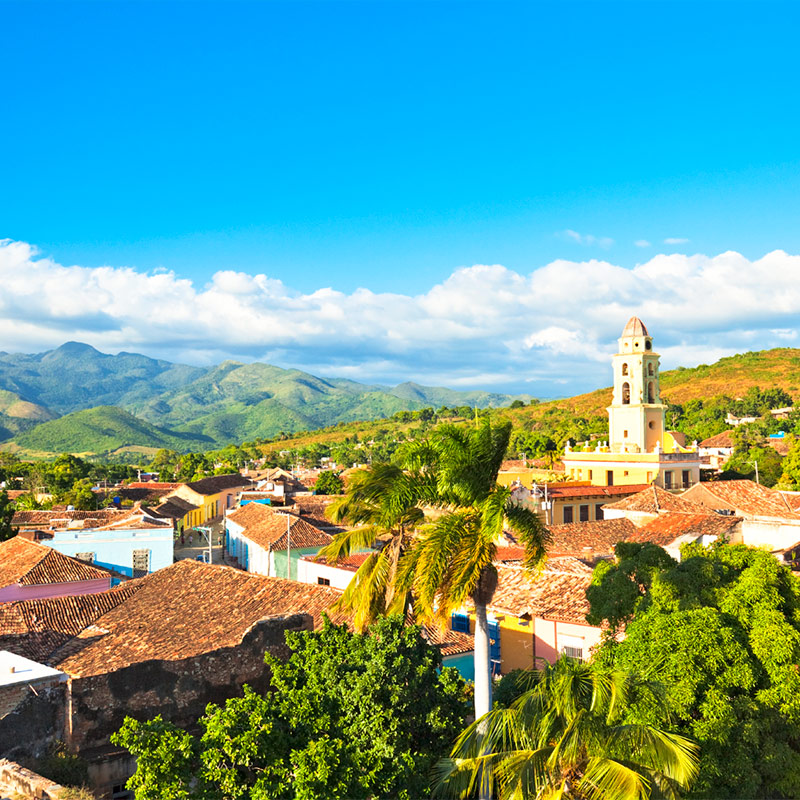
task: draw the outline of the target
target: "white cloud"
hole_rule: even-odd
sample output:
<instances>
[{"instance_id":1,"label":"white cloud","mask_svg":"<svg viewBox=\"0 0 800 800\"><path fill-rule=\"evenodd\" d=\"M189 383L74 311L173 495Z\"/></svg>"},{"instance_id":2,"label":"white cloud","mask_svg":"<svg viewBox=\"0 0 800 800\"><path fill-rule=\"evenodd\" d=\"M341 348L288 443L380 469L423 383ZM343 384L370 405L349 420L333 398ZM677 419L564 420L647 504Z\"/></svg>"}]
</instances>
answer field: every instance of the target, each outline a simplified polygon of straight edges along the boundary
<instances>
[{"instance_id":1,"label":"white cloud","mask_svg":"<svg viewBox=\"0 0 800 800\"><path fill-rule=\"evenodd\" d=\"M668 237L663 240L664 244L671 245L687 244L690 240L687 238L673 237Z\"/></svg>"},{"instance_id":2,"label":"white cloud","mask_svg":"<svg viewBox=\"0 0 800 800\"><path fill-rule=\"evenodd\" d=\"M609 237L598 237L591 234L582 234L569 228L557 234L560 238L573 241L585 246L598 246L606 250L614 244L614 240Z\"/></svg>"},{"instance_id":3,"label":"white cloud","mask_svg":"<svg viewBox=\"0 0 800 800\"><path fill-rule=\"evenodd\" d=\"M590 389L610 383L610 357L626 320L634 313L647 323L665 367L711 362L723 354L794 344L800 322L800 258L778 250L752 261L733 251L714 256L659 254L630 270L603 260L555 261L522 275L501 265L477 265L456 270L446 280L418 296L374 292L365 287L348 294L329 287L302 294L273 276L222 269L203 286L168 271L141 272L133 268L64 266L40 256L27 243L0 240L0 350L28 352L44 351L71 339L85 341L106 352L137 351L174 360L205 364L228 358L259 359L316 373L378 383L414 380L428 384L520 390L546 396Z\"/></svg>"},{"instance_id":4,"label":"white cloud","mask_svg":"<svg viewBox=\"0 0 800 800\"><path fill-rule=\"evenodd\" d=\"M644 239L639 239L634 242L635 246L638 247L642 248L646 248L651 246L650 242Z\"/></svg>"}]
</instances>

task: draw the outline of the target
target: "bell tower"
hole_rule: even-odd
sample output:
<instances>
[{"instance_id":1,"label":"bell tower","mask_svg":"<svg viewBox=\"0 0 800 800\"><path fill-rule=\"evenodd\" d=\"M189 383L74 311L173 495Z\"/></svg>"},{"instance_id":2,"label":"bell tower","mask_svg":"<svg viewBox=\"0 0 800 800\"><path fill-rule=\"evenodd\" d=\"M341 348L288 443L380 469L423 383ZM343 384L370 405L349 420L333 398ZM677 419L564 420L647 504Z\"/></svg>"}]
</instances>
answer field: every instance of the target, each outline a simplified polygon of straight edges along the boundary
<instances>
[{"instance_id":1,"label":"bell tower","mask_svg":"<svg viewBox=\"0 0 800 800\"><path fill-rule=\"evenodd\" d=\"M652 338L640 319L634 315L627 323L618 342L619 351L613 358L614 384L612 405L608 407L610 442L612 453L637 453L652 452L656 446L664 444L664 418L666 406L661 403L658 378L659 357L652 349Z\"/></svg>"}]
</instances>

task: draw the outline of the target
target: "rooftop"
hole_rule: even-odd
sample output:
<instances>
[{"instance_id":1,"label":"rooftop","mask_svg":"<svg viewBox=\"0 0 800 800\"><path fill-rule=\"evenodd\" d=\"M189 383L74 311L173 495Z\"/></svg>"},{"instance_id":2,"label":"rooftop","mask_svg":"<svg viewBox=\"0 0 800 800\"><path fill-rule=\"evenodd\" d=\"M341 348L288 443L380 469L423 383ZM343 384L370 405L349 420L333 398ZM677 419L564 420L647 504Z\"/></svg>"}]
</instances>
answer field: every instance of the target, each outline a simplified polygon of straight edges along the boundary
<instances>
[{"instance_id":1,"label":"rooftop","mask_svg":"<svg viewBox=\"0 0 800 800\"><path fill-rule=\"evenodd\" d=\"M498 566L498 587L490 606L493 610L508 613L518 617L527 616L586 625L585 617L590 608L586 597L586 590L591 580L592 570L577 559L550 559L544 570L536 577L530 576L521 566L506 564Z\"/></svg>"},{"instance_id":2,"label":"rooftop","mask_svg":"<svg viewBox=\"0 0 800 800\"><path fill-rule=\"evenodd\" d=\"M63 672L5 650L0 650L0 688L22 683L28 685L52 680L65 681L67 677Z\"/></svg>"},{"instance_id":3,"label":"rooftop","mask_svg":"<svg viewBox=\"0 0 800 800\"><path fill-rule=\"evenodd\" d=\"M630 539L636 530L634 523L624 518L571 523L548 526L552 539L548 549L548 553L570 555L578 558L602 555L613 555L615 546L618 542Z\"/></svg>"},{"instance_id":4,"label":"rooftop","mask_svg":"<svg viewBox=\"0 0 800 800\"><path fill-rule=\"evenodd\" d=\"M212 495L226 490L238 488L251 485L252 481L249 477L245 477L238 473L214 476L205 478L185 484L188 488L197 493L203 495Z\"/></svg>"},{"instance_id":5,"label":"rooftop","mask_svg":"<svg viewBox=\"0 0 800 800\"><path fill-rule=\"evenodd\" d=\"M332 538L329 533L323 531L303 518L277 511L269 506L257 503L248 504L228 514L227 519L242 527L242 535L264 549L286 549L288 543L297 548L323 546L331 542ZM287 542L287 526L288 525L291 542Z\"/></svg>"},{"instance_id":6,"label":"rooftop","mask_svg":"<svg viewBox=\"0 0 800 800\"><path fill-rule=\"evenodd\" d=\"M203 564L192 560L183 560L143 578L102 594L58 600L81 601L67 603L50 600L16 602L0 608L0 630L7 631L6 621L18 633L39 629L37 660L43 660L76 677L100 674L150 660L179 660L222 648L238 645L247 631L262 618L297 613L309 613L319 627L323 613L339 596L339 592L326 587L246 573L229 567ZM8 634L0 637L0 647L19 653L19 647L29 647L28 636ZM331 613L333 621L342 622L345 617Z\"/></svg>"},{"instance_id":7,"label":"rooftop","mask_svg":"<svg viewBox=\"0 0 800 800\"><path fill-rule=\"evenodd\" d=\"M630 537L631 541L649 542L661 546L666 546L683 537L699 538L701 536L723 537L729 535L736 526L743 520L739 517L705 513L699 514L689 514L688 513L662 513L656 518L640 528Z\"/></svg>"},{"instance_id":8,"label":"rooftop","mask_svg":"<svg viewBox=\"0 0 800 800\"><path fill-rule=\"evenodd\" d=\"M651 513L655 514L661 511L670 511L690 513L708 513L708 509L699 504L667 491L655 485L651 485L636 494L605 506L606 509Z\"/></svg>"},{"instance_id":9,"label":"rooftop","mask_svg":"<svg viewBox=\"0 0 800 800\"><path fill-rule=\"evenodd\" d=\"M563 485L558 484L556 485L548 485L547 489L549 497L556 499L561 498L575 497L610 498L637 493L647 488L649 484L622 485L616 486L596 486L592 485L580 486Z\"/></svg>"},{"instance_id":10,"label":"rooftop","mask_svg":"<svg viewBox=\"0 0 800 800\"><path fill-rule=\"evenodd\" d=\"M352 572L356 572L370 556L378 551L369 551L371 552L354 553L336 562L329 564L329 566L345 570ZM311 555L306 555L302 559L328 565L327 560L321 556Z\"/></svg>"},{"instance_id":11,"label":"rooftop","mask_svg":"<svg viewBox=\"0 0 800 800\"><path fill-rule=\"evenodd\" d=\"M685 497L700 504L707 509L718 510L734 510L742 516L775 518L800 522L800 515L790 504L781 492L767 488L749 480L728 480L707 482L696 485L684 493Z\"/></svg>"},{"instance_id":12,"label":"rooftop","mask_svg":"<svg viewBox=\"0 0 800 800\"><path fill-rule=\"evenodd\" d=\"M72 557L64 555L48 546L36 543L18 536L0 543L0 586L5 587L13 584L27 586L68 583L109 578L109 572L98 568L88 563Z\"/></svg>"},{"instance_id":13,"label":"rooftop","mask_svg":"<svg viewBox=\"0 0 800 800\"><path fill-rule=\"evenodd\" d=\"M622 337L645 336L649 336L648 332L643 322L637 317L637 316L633 316L628 320L622 333Z\"/></svg>"},{"instance_id":14,"label":"rooftop","mask_svg":"<svg viewBox=\"0 0 800 800\"><path fill-rule=\"evenodd\" d=\"M700 442L698 446L706 448L730 448L734 447L734 443L731 431L729 430L725 430Z\"/></svg>"}]
</instances>

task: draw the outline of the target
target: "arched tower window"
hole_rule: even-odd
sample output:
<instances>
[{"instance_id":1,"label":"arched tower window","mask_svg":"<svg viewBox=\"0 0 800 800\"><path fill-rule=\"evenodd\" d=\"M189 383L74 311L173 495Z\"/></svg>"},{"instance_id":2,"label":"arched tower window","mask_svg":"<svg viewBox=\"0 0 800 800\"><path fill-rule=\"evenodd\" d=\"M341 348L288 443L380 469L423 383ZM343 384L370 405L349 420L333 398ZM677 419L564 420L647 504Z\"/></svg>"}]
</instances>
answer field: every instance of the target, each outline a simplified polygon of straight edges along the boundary
<instances>
[{"instance_id":1,"label":"arched tower window","mask_svg":"<svg viewBox=\"0 0 800 800\"><path fill-rule=\"evenodd\" d=\"M628 372L628 364L623 362L622 367L622 375L626 377L629 373Z\"/></svg>"},{"instance_id":2,"label":"arched tower window","mask_svg":"<svg viewBox=\"0 0 800 800\"><path fill-rule=\"evenodd\" d=\"M654 383L652 381L648 383L648 403L653 404L655 401L654 387Z\"/></svg>"},{"instance_id":3,"label":"arched tower window","mask_svg":"<svg viewBox=\"0 0 800 800\"><path fill-rule=\"evenodd\" d=\"M622 386L622 404L630 404L630 386L628 382L624 382Z\"/></svg>"},{"instance_id":4,"label":"arched tower window","mask_svg":"<svg viewBox=\"0 0 800 800\"><path fill-rule=\"evenodd\" d=\"M652 376L654 375L654 371L653 364L651 361L648 365L648 375Z\"/></svg>"}]
</instances>

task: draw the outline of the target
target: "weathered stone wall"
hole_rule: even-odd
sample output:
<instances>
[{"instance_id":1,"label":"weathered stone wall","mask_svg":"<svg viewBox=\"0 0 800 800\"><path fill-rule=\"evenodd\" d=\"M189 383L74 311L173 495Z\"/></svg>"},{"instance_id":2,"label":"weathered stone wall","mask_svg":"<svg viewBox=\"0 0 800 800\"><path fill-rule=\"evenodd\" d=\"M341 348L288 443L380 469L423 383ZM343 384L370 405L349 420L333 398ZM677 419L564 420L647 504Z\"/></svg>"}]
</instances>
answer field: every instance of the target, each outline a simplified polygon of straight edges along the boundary
<instances>
[{"instance_id":1,"label":"weathered stone wall","mask_svg":"<svg viewBox=\"0 0 800 800\"><path fill-rule=\"evenodd\" d=\"M289 657L284 635L287 630L310 630L313 626L313 618L305 613L263 620L255 624L245 635L240 645L177 661L148 661L106 674L84 678L75 678L70 681L71 702L66 739L70 749L76 752L107 745L109 736L121 726L126 715L145 721L158 715L183 727L193 727L208 703L222 703L228 698L242 695L241 685L246 683L257 690L265 690L269 684L269 673L263 661L265 651L279 658Z\"/></svg>"},{"instance_id":2,"label":"weathered stone wall","mask_svg":"<svg viewBox=\"0 0 800 800\"><path fill-rule=\"evenodd\" d=\"M45 754L53 743L63 738L66 705L65 692L65 683L48 686L23 687L24 691L11 710L0 719L0 753L4 758L19 759L37 758ZM20 687L12 687L16 693Z\"/></svg>"},{"instance_id":3,"label":"weathered stone wall","mask_svg":"<svg viewBox=\"0 0 800 800\"><path fill-rule=\"evenodd\" d=\"M58 800L62 795L64 788L48 779L33 772L12 761L0 758L0 795L9 795L16 798L25 798L25 800Z\"/></svg>"}]
</instances>

